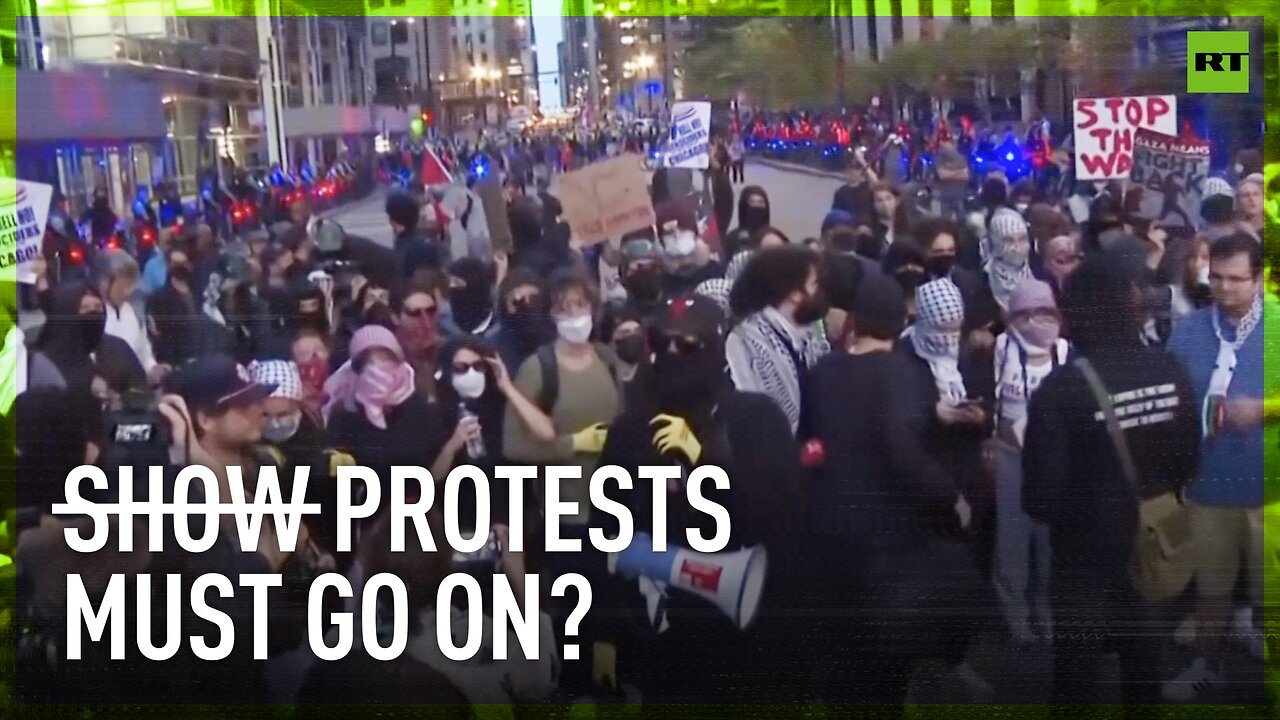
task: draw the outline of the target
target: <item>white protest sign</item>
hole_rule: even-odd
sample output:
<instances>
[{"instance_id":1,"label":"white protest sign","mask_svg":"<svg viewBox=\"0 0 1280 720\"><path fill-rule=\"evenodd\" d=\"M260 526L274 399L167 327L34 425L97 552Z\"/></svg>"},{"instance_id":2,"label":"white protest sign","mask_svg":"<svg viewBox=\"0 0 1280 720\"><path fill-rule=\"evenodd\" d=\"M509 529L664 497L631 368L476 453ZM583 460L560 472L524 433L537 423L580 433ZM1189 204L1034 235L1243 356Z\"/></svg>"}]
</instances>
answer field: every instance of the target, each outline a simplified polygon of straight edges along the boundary
<instances>
[{"instance_id":1,"label":"white protest sign","mask_svg":"<svg viewBox=\"0 0 1280 720\"><path fill-rule=\"evenodd\" d=\"M1210 144L1197 138L1181 138L1140 129L1135 135L1134 163L1130 175L1130 184L1142 190L1139 216L1165 225L1194 228L1198 217L1202 194L1201 186L1209 171Z\"/></svg>"},{"instance_id":2,"label":"white protest sign","mask_svg":"<svg viewBox=\"0 0 1280 720\"><path fill-rule=\"evenodd\" d=\"M1075 167L1077 180L1127 179L1133 163L1134 133L1141 128L1168 135L1175 135L1177 131L1177 101L1174 95L1079 98L1074 101L1073 142L1076 159Z\"/></svg>"},{"instance_id":3,"label":"white protest sign","mask_svg":"<svg viewBox=\"0 0 1280 720\"><path fill-rule=\"evenodd\" d=\"M53 186L5 178L0 178L0 278L25 283L34 283L36 279L33 263L42 250L43 237L53 194Z\"/></svg>"},{"instance_id":4,"label":"white protest sign","mask_svg":"<svg viewBox=\"0 0 1280 720\"><path fill-rule=\"evenodd\" d=\"M709 146L711 119L711 104L707 102L678 102L673 105L670 130L664 154L666 167L705 169L709 167Z\"/></svg>"}]
</instances>

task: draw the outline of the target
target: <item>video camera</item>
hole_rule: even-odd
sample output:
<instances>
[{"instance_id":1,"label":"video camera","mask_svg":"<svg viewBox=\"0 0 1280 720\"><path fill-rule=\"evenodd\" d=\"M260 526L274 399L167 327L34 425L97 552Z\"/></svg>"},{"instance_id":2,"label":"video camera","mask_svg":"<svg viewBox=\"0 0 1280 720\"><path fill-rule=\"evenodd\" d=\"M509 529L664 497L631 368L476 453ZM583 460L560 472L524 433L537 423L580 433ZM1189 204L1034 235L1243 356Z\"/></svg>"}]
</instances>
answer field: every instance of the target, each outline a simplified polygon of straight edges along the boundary
<instances>
[{"instance_id":1,"label":"video camera","mask_svg":"<svg viewBox=\"0 0 1280 720\"><path fill-rule=\"evenodd\" d=\"M112 460L121 465L144 467L155 465L168 465L169 459L170 431L168 421L160 414L154 393L148 390L130 390L121 394L107 415L107 428Z\"/></svg>"}]
</instances>

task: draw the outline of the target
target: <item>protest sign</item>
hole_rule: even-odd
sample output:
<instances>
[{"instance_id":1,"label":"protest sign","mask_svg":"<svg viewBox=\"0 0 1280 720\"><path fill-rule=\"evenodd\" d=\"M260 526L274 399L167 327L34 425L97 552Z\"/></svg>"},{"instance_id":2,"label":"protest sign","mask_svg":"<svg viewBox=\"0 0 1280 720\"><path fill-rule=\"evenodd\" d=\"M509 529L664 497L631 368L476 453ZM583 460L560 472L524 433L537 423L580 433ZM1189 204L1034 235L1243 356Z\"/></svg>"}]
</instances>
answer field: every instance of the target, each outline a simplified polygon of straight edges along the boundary
<instances>
[{"instance_id":1,"label":"protest sign","mask_svg":"<svg viewBox=\"0 0 1280 720\"><path fill-rule=\"evenodd\" d=\"M1209 170L1210 148L1208 143L1197 138L1182 138L1141 129L1135 133L1133 165L1129 178L1132 186L1141 188L1142 197L1138 212L1139 216L1168 226L1195 227L1194 219L1198 217L1201 198L1201 185Z\"/></svg>"},{"instance_id":2,"label":"protest sign","mask_svg":"<svg viewBox=\"0 0 1280 720\"><path fill-rule=\"evenodd\" d=\"M1077 180L1127 179L1133 163L1134 133L1141 128L1169 135L1176 135L1177 103L1174 95L1079 98L1074 101L1073 139Z\"/></svg>"},{"instance_id":3,"label":"protest sign","mask_svg":"<svg viewBox=\"0 0 1280 720\"><path fill-rule=\"evenodd\" d=\"M705 169L709 167L709 134L711 123L711 104L707 102L678 102L673 106L670 131L664 154L666 167L671 167Z\"/></svg>"},{"instance_id":4,"label":"protest sign","mask_svg":"<svg viewBox=\"0 0 1280 720\"><path fill-rule=\"evenodd\" d=\"M509 223L506 198L502 187L496 178L490 177L477 183L474 187L474 191L481 200L484 210L493 252L511 253L513 246L513 238Z\"/></svg>"},{"instance_id":5,"label":"protest sign","mask_svg":"<svg viewBox=\"0 0 1280 720\"><path fill-rule=\"evenodd\" d=\"M45 184L21 181L8 178L0 178L0 278L31 284L36 280L33 262L41 252L44 233L54 188Z\"/></svg>"},{"instance_id":6,"label":"protest sign","mask_svg":"<svg viewBox=\"0 0 1280 720\"><path fill-rule=\"evenodd\" d=\"M562 204L563 216L577 239L583 246L597 244L611 237L619 237L629 232L653 226L654 214L641 156L633 153L628 153L557 177L553 192Z\"/></svg>"}]
</instances>

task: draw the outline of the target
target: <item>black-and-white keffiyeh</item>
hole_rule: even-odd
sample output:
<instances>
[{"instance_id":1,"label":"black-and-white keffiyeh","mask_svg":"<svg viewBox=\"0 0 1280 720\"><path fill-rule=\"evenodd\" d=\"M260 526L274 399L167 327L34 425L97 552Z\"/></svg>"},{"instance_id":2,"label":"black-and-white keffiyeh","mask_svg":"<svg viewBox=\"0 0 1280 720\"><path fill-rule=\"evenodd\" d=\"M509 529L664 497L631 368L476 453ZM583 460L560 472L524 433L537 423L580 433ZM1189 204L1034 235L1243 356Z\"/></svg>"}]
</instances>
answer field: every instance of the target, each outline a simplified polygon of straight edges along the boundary
<instances>
[{"instance_id":1,"label":"black-and-white keffiyeh","mask_svg":"<svg viewBox=\"0 0 1280 720\"><path fill-rule=\"evenodd\" d=\"M993 215L989 228L989 257L984 267L992 294L1000 308L1007 311L1009 298L1016 287L1024 281L1032 276L1026 252L1016 253L1012 251L1009 241L1018 236L1026 237L1030 229L1022 216L1012 209L1002 208Z\"/></svg>"},{"instance_id":2,"label":"black-and-white keffiyeh","mask_svg":"<svg viewBox=\"0 0 1280 720\"><path fill-rule=\"evenodd\" d=\"M917 314L915 324L903 334L909 338L917 355L928 362L941 398L954 402L964 401L967 394L958 366L959 349L964 310L962 296L957 286L949 278L942 278L920 285L916 291Z\"/></svg>"},{"instance_id":3,"label":"black-and-white keffiyeh","mask_svg":"<svg viewBox=\"0 0 1280 720\"><path fill-rule=\"evenodd\" d=\"M746 267L753 255L753 251L748 250L744 250L733 256L728 265L723 278L731 283L735 281Z\"/></svg>"},{"instance_id":4,"label":"black-and-white keffiyeh","mask_svg":"<svg viewBox=\"0 0 1280 720\"><path fill-rule=\"evenodd\" d=\"M797 327L776 309L767 308L748 317L732 330L726 342L726 356L732 382L739 391L764 393L775 401L787 416L794 433L798 430L801 412L801 391L796 364L797 359L808 369L831 350L826 338L809 327Z\"/></svg>"}]
</instances>

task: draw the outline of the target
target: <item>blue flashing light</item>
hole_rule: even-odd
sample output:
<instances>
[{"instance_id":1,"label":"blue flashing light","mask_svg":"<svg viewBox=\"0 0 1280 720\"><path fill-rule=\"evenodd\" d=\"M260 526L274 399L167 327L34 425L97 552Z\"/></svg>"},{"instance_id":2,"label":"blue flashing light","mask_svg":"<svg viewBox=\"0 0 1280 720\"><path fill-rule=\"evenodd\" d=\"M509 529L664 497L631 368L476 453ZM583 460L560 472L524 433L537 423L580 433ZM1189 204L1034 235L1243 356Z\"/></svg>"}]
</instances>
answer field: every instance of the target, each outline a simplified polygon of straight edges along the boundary
<instances>
[{"instance_id":1,"label":"blue flashing light","mask_svg":"<svg viewBox=\"0 0 1280 720\"><path fill-rule=\"evenodd\" d=\"M1006 160L1010 162L1014 161L1015 157L1014 153L1010 152L1005 155Z\"/></svg>"}]
</instances>

